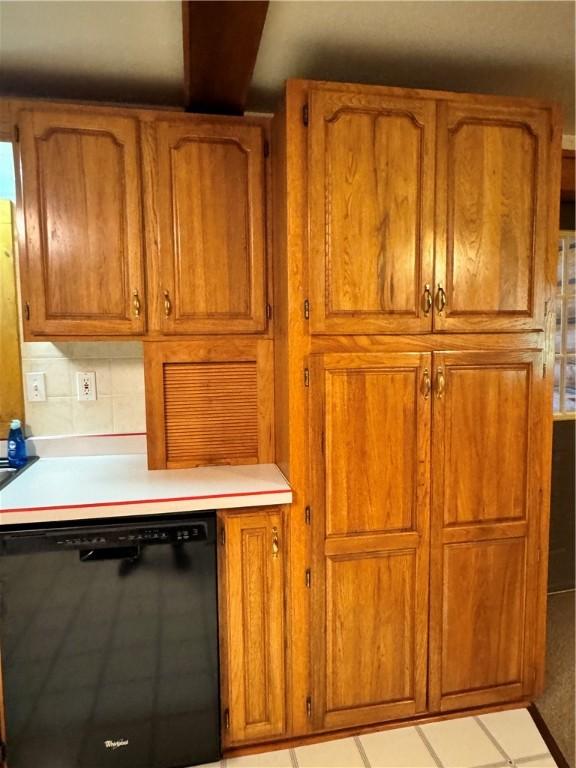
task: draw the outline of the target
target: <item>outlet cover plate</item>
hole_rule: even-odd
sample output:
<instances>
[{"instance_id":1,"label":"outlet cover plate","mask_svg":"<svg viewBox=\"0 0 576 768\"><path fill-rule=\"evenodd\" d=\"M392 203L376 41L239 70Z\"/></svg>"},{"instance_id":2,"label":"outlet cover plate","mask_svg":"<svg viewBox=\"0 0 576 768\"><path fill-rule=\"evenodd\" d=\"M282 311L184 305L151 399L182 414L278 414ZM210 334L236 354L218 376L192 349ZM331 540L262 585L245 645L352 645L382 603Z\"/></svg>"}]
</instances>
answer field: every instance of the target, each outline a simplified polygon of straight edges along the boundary
<instances>
[{"instance_id":1,"label":"outlet cover plate","mask_svg":"<svg viewBox=\"0 0 576 768\"><path fill-rule=\"evenodd\" d=\"M96 377L95 372L77 372L76 376L77 388L77 399L80 401L93 401L97 399L96 390Z\"/></svg>"}]
</instances>

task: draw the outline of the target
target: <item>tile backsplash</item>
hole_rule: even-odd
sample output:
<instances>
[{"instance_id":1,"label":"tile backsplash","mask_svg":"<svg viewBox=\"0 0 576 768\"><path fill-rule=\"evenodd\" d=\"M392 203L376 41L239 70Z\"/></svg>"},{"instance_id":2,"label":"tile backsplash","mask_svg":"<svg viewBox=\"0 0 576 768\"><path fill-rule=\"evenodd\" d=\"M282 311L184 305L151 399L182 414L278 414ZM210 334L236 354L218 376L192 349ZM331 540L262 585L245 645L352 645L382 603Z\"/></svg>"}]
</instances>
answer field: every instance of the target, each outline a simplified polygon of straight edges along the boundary
<instances>
[{"instance_id":1,"label":"tile backsplash","mask_svg":"<svg viewBox=\"0 0 576 768\"><path fill-rule=\"evenodd\" d=\"M22 344L22 366L24 375L28 372L43 372L45 376L47 400L43 402L28 402L25 396L26 430L29 436L43 436L77 434L107 434L141 432L146 432L145 413L143 351L141 342L28 342ZM77 401L76 372L94 372L96 376L96 389L97 399L93 401Z\"/></svg>"}]
</instances>

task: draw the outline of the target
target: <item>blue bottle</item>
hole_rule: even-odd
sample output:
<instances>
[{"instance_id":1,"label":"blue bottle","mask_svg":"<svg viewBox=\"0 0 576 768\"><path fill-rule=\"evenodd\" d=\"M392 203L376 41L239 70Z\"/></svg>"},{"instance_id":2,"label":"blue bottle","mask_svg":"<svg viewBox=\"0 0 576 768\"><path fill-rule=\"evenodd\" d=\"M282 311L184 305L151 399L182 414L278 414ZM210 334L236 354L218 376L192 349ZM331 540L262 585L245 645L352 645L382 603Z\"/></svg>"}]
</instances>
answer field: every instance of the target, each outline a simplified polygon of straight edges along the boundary
<instances>
[{"instance_id":1,"label":"blue bottle","mask_svg":"<svg viewBox=\"0 0 576 768\"><path fill-rule=\"evenodd\" d=\"M25 465L27 461L26 446L20 420L15 419L10 422L10 428L8 436L8 450L7 457L9 466L15 468L19 468Z\"/></svg>"}]
</instances>

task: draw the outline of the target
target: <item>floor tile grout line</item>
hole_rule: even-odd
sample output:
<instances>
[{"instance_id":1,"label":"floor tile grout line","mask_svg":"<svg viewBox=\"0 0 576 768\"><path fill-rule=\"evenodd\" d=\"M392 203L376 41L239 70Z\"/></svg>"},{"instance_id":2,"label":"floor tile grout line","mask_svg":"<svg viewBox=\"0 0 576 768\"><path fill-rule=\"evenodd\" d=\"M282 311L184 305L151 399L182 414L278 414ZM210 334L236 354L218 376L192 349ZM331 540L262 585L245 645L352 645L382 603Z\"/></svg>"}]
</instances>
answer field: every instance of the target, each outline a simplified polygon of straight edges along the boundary
<instances>
[{"instance_id":1,"label":"floor tile grout line","mask_svg":"<svg viewBox=\"0 0 576 768\"><path fill-rule=\"evenodd\" d=\"M440 758L420 726L415 726L415 729L424 744L429 751L430 755L438 768L445 768Z\"/></svg>"},{"instance_id":2,"label":"floor tile grout line","mask_svg":"<svg viewBox=\"0 0 576 768\"><path fill-rule=\"evenodd\" d=\"M501 761L494 763L485 764L476 766L473 766L473 768L509 768L512 764L508 761L501 760Z\"/></svg>"},{"instance_id":3,"label":"floor tile grout line","mask_svg":"<svg viewBox=\"0 0 576 768\"><path fill-rule=\"evenodd\" d=\"M364 747L359 736L354 736L354 741L360 754L365 767L366 768L372 768L367 755L365 751Z\"/></svg>"},{"instance_id":4,"label":"floor tile grout line","mask_svg":"<svg viewBox=\"0 0 576 768\"><path fill-rule=\"evenodd\" d=\"M477 716L473 718L494 746L502 756L506 762L510 765L514 764L512 758L504 749L500 744L496 738L489 729L487 725Z\"/></svg>"},{"instance_id":5,"label":"floor tile grout line","mask_svg":"<svg viewBox=\"0 0 576 768\"><path fill-rule=\"evenodd\" d=\"M529 767L531 762L538 759L546 758L550 757L553 761L554 759L553 755L549 752L528 756L524 756L515 760L515 764L519 766L524 765Z\"/></svg>"},{"instance_id":6,"label":"floor tile grout line","mask_svg":"<svg viewBox=\"0 0 576 768\"><path fill-rule=\"evenodd\" d=\"M292 766L292 768L299 768L299 764L296 751L294 748L290 748L289 751L290 758Z\"/></svg>"}]
</instances>

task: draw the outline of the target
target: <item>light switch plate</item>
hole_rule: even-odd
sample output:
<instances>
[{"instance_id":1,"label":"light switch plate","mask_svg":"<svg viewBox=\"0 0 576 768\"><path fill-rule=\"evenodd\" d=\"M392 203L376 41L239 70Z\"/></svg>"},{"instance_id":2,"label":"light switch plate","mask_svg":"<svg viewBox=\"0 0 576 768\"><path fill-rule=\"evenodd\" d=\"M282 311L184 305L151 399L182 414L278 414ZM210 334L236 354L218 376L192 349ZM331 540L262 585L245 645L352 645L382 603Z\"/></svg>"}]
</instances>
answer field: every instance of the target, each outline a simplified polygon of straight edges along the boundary
<instances>
[{"instance_id":1,"label":"light switch plate","mask_svg":"<svg viewBox=\"0 0 576 768\"><path fill-rule=\"evenodd\" d=\"M26 396L28 402L41 402L46 401L46 395L45 372L29 372L25 374L26 388Z\"/></svg>"},{"instance_id":2,"label":"light switch plate","mask_svg":"<svg viewBox=\"0 0 576 768\"><path fill-rule=\"evenodd\" d=\"M80 401L93 401L97 399L96 390L96 379L95 372L77 372L76 376L77 378L77 399Z\"/></svg>"}]
</instances>

